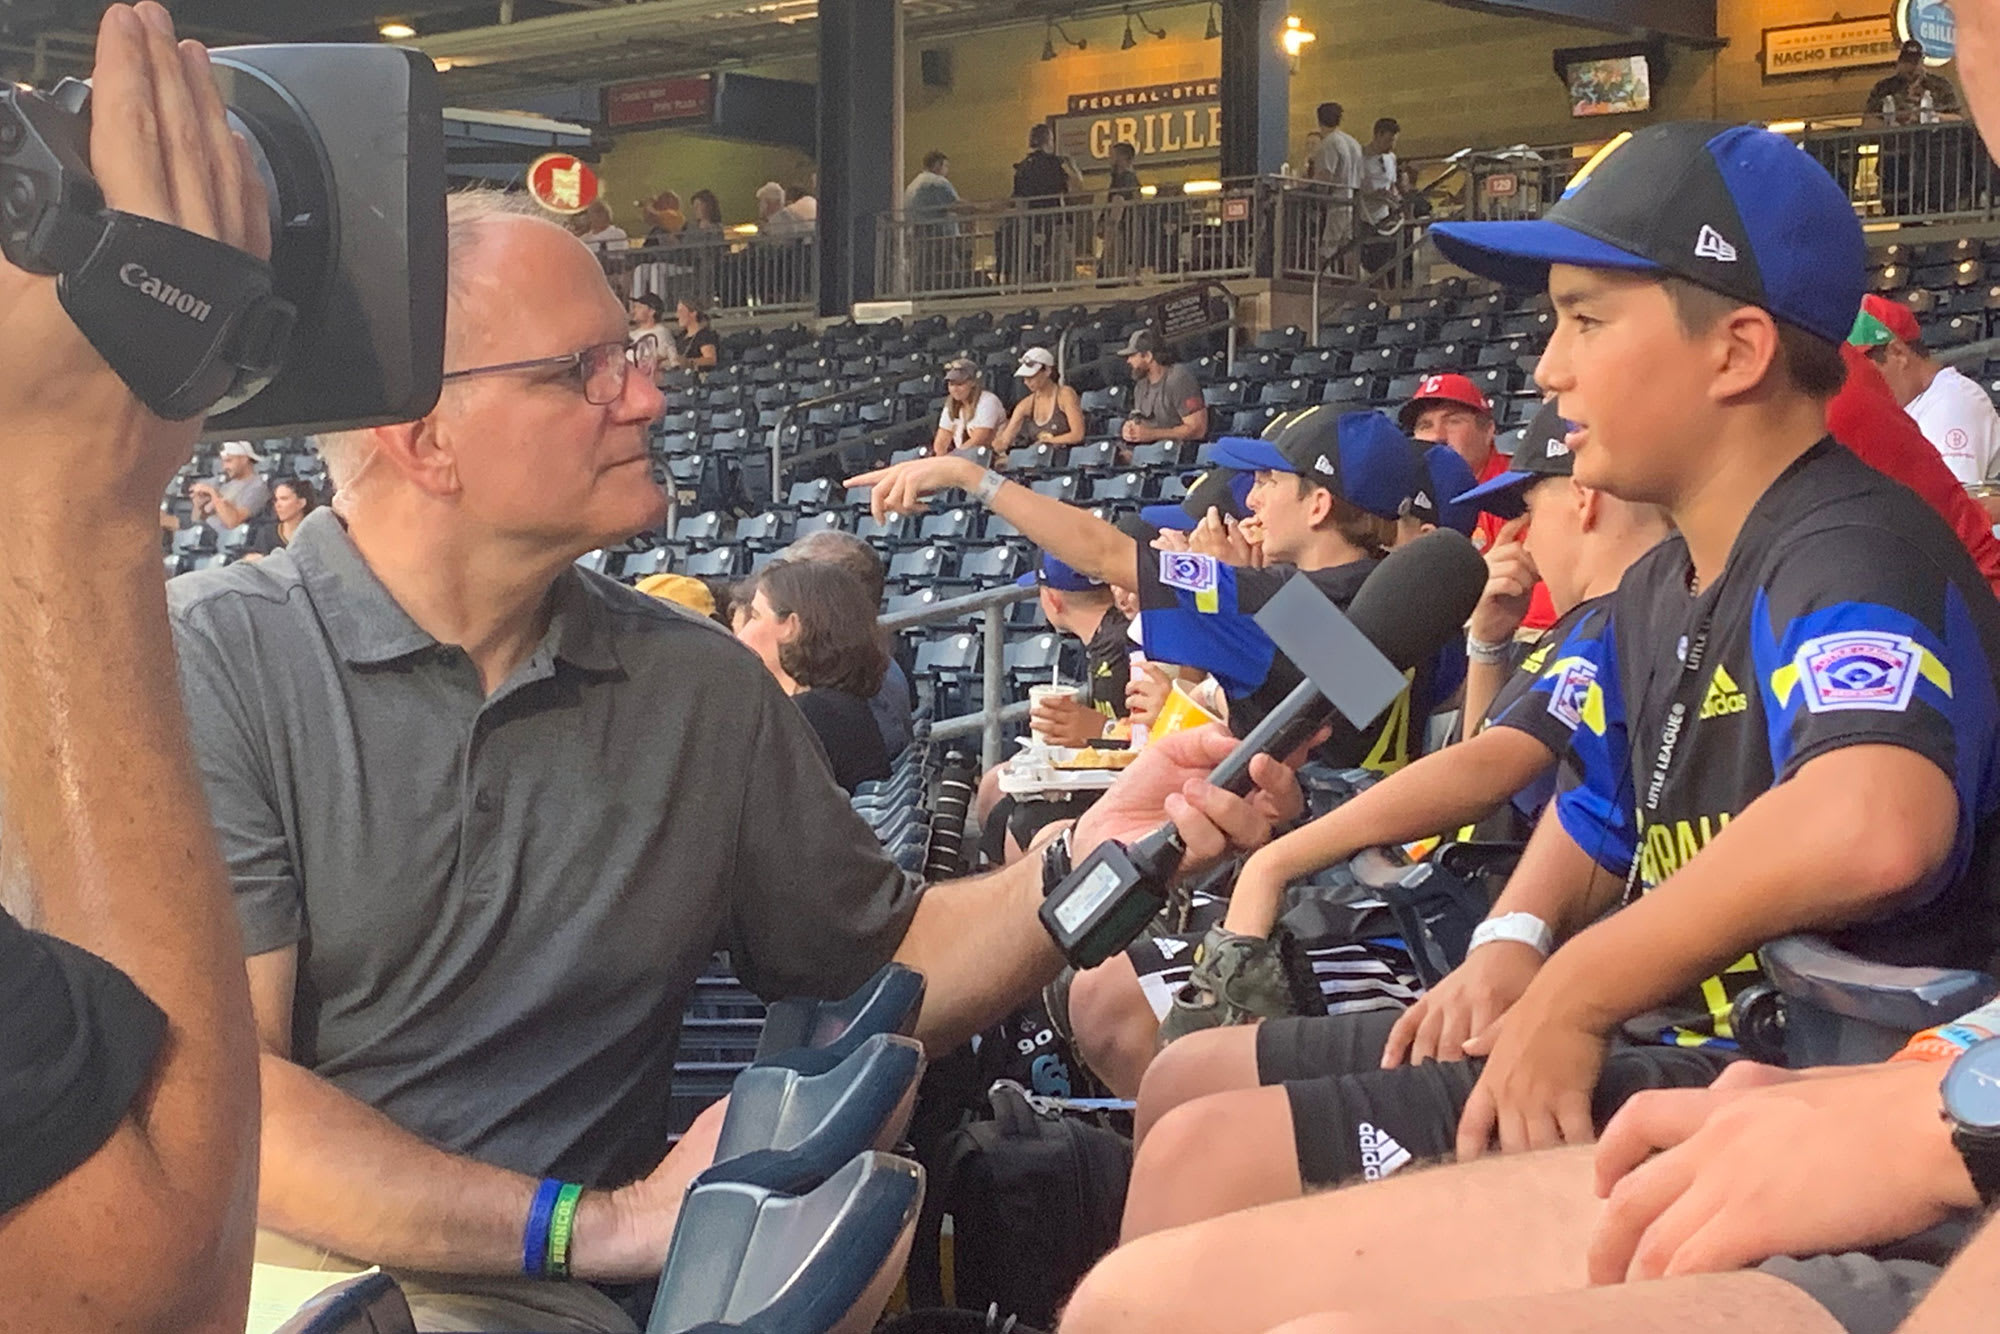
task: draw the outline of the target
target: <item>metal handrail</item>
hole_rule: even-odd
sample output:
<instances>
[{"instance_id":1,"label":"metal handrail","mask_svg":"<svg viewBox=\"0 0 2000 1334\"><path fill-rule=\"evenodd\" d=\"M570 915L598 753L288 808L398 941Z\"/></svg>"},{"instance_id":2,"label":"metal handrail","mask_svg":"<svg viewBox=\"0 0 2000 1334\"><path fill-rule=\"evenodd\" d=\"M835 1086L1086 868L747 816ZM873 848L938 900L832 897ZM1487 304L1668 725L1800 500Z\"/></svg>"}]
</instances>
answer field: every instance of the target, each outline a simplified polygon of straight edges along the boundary
<instances>
[{"instance_id":1,"label":"metal handrail","mask_svg":"<svg viewBox=\"0 0 2000 1334\"><path fill-rule=\"evenodd\" d=\"M876 376L861 384L834 393L783 405L777 420L770 429L771 476L772 500L776 504L783 500L783 476L787 470L783 452L783 434L795 412L827 406L877 394L884 386L899 383L894 377Z\"/></svg>"},{"instance_id":2,"label":"metal handrail","mask_svg":"<svg viewBox=\"0 0 2000 1334\"><path fill-rule=\"evenodd\" d=\"M1005 608L1038 595L1039 589L1010 584L942 601L933 606L881 616L879 623L884 632L893 632L959 618L969 613L983 613L982 708L976 713L937 722L929 729L931 738L942 740L979 732L982 737L982 767L990 769L1001 761L1003 724L1025 718L1029 706L1024 702L1003 706L999 704L1005 673Z\"/></svg>"},{"instance_id":3,"label":"metal handrail","mask_svg":"<svg viewBox=\"0 0 2000 1334\"><path fill-rule=\"evenodd\" d=\"M1196 329L1184 330L1165 339L1166 343L1173 344L1214 332L1219 328L1226 329L1226 364L1234 362L1237 345L1240 298L1222 282L1211 280L1202 280L1178 291L1185 291L1200 287L1206 295L1220 295L1226 303L1227 315L1222 323L1211 322ZM1069 340L1076 327L1068 324L1059 335L1056 351L1058 379L1067 383L1069 374L1068 357ZM1102 369L1115 366L1121 359L1114 354L1101 354L1096 360L1078 369Z\"/></svg>"}]
</instances>

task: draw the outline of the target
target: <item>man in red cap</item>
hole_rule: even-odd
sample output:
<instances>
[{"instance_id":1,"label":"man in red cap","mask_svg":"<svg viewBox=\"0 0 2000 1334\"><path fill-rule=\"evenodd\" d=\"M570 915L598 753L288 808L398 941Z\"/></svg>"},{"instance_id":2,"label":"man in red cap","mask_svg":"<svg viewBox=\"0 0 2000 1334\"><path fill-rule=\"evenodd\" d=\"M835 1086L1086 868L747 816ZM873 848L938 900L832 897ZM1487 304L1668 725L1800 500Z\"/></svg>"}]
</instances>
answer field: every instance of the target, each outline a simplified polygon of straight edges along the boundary
<instances>
[{"instance_id":1,"label":"man in red cap","mask_svg":"<svg viewBox=\"0 0 2000 1334\"><path fill-rule=\"evenodd\" d=\"M1420 442L1446 445L1462 457L1482 485L1508 470L1509 460L1496 449L1496 428L1491 402L1467 376L1455 373L1435 373L1426 377L1399 413L1399 423L1406 434ZM1558 620L1547 588L1537 583L1523 628L1536 631L1549 629ZM1472 536L1475 547L1484 554L1500 543L1504 520L1497 515L1483 512Z\"/></svg>"},{"instance_id":2,"label":"man in red cap","mask_svg":"<svg viewBox=\"0 0 2000 1334\"><path fill-rule=\"evenodd\" d=\"M1900 406L1910 415L1959 481L1971 487L2000 479L2000 417L1983 388L1954 368L1933 358L1925 345L1922 331L1912 311L1900 302L1869 293L1849 338L1880 370ZM1982 501L1989 517L2000 522L2000 498Z\"/></svg>"}]
</instances>

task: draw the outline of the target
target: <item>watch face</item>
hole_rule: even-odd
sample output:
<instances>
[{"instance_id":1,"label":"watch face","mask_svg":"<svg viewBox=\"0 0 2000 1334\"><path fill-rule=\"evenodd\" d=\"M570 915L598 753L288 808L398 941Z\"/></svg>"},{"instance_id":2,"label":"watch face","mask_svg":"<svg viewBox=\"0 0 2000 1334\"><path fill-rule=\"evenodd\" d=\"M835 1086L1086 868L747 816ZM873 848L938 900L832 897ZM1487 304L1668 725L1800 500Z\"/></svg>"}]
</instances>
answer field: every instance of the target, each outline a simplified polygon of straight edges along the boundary
<instances>
[{"instance_id":1,"label":"watch face","mask_svg":"<svg viewBox=\"0 0 2000 1334\"><path fill-rule=\"evenodd\" d=\"M1987 1039L1969 1049L1954 1061L1943 1082L1941 1091L1947 1113L1963 1129L1975 1132L2000 1133L2000 1039Z\"/></svg>"}]
</instances>

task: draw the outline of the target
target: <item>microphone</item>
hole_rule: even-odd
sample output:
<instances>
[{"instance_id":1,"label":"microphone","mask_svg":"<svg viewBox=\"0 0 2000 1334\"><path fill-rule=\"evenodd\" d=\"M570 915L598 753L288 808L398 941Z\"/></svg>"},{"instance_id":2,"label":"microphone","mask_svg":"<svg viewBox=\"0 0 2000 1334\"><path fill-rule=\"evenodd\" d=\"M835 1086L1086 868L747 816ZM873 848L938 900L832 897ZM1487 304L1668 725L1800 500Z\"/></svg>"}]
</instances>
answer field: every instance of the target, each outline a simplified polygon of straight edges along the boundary
<instances>
[{"instance_id":1,"label":"microphone","mask_svg":"<svg viewBox=\"0 0 2000 1334\"><path fill-rule=\"evenodd\" d=\"M1358 589L1345 613L1348 623L1381 653L1398 675L1430 661L1459 634L1483 594L1487 576L1484 559L1464 535L1442 528L1391 552ZM1242 796L1250 790L1249 763L1259 753L1287 756L1303 744L1330 718L1342 693L1340 679L1315 678L1306 663L1327 656L1322 645L1297 642L1312 637L1295 626L1272 625L1268 630L1307 677L1250 731L1210 777L1213 784ZM1366 717L1347 716L1357 731L1367 728L1398 691Z\"/></svg>"},{"instance_id":2,"label":"microphone","mask_svg":"<svg viewBox=\"0 0 2000 1334\"><path fill-rule=\"evenodd\" d=\"M1247 734L1211 774L1211 783L1241 796L1251 790L1250 765L1258 754L1288 755L1307 742L1339 707L1358 729L1371 724L1404 688L1403 673L1433 658L1456 636L1476 606L1486 583L1485 561L1463 535L1441 529L1391 553L1356 592L1344 621L1321 601L1332 629L1274 618L1265 630L1308 676ZM1080 969L1093 967L1126 947L1161 908L1187 849L1170 821L1128 848L1113 841L1101 845L1047 897L1039 913L1042 923L1070 962ZM1387 690L1358 688L1350 677L1383 676L1390 678ZM1373 649L1373 661L1357 656L1350 638L1357 630ZM1329 672L1312 673L1330 657ZM1301 620L1321 620L1309 610Z\"/></svg>"}]
</instances>

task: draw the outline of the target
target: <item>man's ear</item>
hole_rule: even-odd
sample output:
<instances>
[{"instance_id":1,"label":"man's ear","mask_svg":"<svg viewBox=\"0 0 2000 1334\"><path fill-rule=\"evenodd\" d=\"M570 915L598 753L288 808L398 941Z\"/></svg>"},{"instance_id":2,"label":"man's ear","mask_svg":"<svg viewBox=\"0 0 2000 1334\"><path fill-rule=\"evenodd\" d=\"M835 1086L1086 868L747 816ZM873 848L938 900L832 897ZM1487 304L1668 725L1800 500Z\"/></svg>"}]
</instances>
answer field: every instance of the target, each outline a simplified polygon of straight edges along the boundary
<instances>
[{"instance_id":1,"label":"man's ear","mask_svg":"<svg viewBox=\"0 0 2000 1334\"><path fill-rule=\"evenodd\" d=\"M418 421L371 428L369 432L374 444L379 466L387 467L411 484L431 495L440 497L456 494L461 488L456 456L440 431L435 413Z\"/></svg>"},{"instance_id":2,"label":"man's ear","mask_svg":"<svg viewBox=\"0 0 2000 1334\"><path fill-rule=\"evenodd\" d=\"M1307 510L1309 526L1316 529L1328 520L1333 510L1333 495L1327 488L1316 485L1308 487Z\"/></svg>"}]
</instances>

